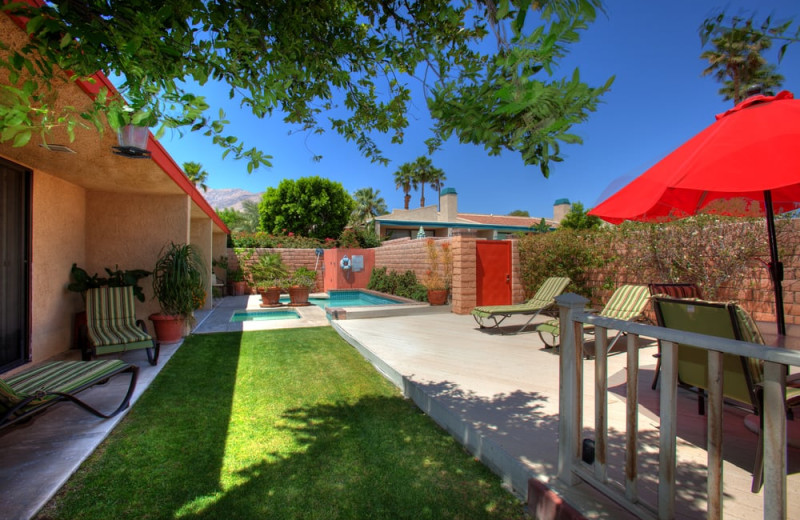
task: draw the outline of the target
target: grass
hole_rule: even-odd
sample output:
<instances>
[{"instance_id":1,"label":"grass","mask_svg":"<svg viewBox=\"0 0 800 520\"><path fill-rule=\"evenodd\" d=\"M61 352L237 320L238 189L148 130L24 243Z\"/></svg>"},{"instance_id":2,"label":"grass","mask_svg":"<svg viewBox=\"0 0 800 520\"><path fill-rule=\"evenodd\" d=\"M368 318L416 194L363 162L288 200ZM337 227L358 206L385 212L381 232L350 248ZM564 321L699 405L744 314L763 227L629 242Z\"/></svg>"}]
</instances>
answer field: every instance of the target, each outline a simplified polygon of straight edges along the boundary
<instances>
[{"instance_id":1,"label":"grass","mask_svg":"<svg viewBox=\"0 0 800 520\"><path fill-rule=\"evenodd\" d=\"M526 519L522 503L501 487L499 479L477 461L384 378L329 327L190 336L112 434L86 462L39 515L40 519L204 518L239 519L345 519L361 518Z\"/></svg>"}]
</instances>

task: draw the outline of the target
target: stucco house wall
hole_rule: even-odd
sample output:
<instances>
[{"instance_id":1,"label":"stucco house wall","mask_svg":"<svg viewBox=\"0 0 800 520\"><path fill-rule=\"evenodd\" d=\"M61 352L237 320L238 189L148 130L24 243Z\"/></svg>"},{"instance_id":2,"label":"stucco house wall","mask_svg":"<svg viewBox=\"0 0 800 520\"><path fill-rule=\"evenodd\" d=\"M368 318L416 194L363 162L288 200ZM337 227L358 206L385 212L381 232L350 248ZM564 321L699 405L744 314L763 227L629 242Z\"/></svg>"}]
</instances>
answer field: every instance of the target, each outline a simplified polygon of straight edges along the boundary
<instances>
[{"instance_id":1,"label":"stucco house wall","mask_svg":"<svg viewBox=\"0 0 800 520\"><path fill-rule=\"evenodd\" d=\"M85 264L85 252L86 234L84 224L86 217L86 190L40 171L34 171L32 187L32 249L33 269L31 279L31 344L36 345L32 352L33 362L41 361L69 348L74 314L84 309L81 295L66 290L72 263Z\"/></svg>"}]
</instances>

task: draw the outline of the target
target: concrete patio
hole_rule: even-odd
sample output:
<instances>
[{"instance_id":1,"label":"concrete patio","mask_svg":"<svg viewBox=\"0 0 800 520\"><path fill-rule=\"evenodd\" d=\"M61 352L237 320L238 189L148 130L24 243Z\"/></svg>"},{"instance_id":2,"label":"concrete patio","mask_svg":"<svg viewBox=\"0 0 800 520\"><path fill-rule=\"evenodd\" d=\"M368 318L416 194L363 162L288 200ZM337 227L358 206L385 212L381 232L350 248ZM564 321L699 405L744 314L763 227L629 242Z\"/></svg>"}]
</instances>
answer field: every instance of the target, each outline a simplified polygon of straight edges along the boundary
<instances>
[{"instance_id":1,"label":"concrete patio","mask_svg":"<svg viewBox=\"0 0 800 520\"><path fill-rule=\"evenodd\" d=\"M595 518L630 518L634 517L585 484L566 489L555 480L558 449L558 355L544 348L536 334L503 335L478 329L471 317L442 313L331 321L337 331L444 428L460 440L471 452L501 476L506 486L521 499L526 500L528 478L535 477L562 495L585 516ZM69 404L59 404L27 426L0 432L5 451L0 466L0 517L14 519L29 519L61 486L122 417L101 421ZM679 389L679 518L705 518L705 418L696 414L696 396ZM725 416L725 513L728 518L762 517L762 495L749 492L757 436L745 427L745 413L730 409ZM643 441L639 472L644 500L654 499L657 484L658 392L650 389L655 361L655 345L643 343L640 360L640 437ZM609 356L609 417L611 449L610 476L620 475L624 433L626 356ZM199 318L196 332L226 330L228 320L218 318L232 307L244 308L248 298L227 298L208 315ZM143 392L179 345L164 348L158 367L149 367L142 352L127 353L142 369L134 400ZM800 449L789 448L789 511L800 512ZM302 320L261 322L264 328L320 325L316 319ZM584 425L592 425L593 384L585 387ZM90 390L100 395L111 393L112 384ZM587 375L593 370L593 361L584 362ZM592 436L591 428L586 428L584 436Z\"/></svg>"}]
</instances>

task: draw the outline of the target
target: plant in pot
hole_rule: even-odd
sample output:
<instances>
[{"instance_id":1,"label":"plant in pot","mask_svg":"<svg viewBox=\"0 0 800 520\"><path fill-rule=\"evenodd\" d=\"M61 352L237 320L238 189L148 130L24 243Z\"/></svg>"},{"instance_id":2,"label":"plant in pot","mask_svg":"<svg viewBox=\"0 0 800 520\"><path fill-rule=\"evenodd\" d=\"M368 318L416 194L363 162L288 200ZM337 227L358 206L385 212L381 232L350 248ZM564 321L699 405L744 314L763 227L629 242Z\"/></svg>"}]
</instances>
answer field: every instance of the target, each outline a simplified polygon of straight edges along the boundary
<instances>
[{"instance_id":1,"label":"plant in pot","mask_svg":"<svg viewBox=\"0 0 800 520\"><path fill-rule=\"evenodd\" d=\"M271 307L280 305L280 299L281 289L283 282L287 275L287 269L281 257L280 253L267 253L261 255L256 261L250 264L248 268L251 277L257 288L262 298L262 302L261 307Z\"/></svg>"},{"instance_id":2,"label":"plant in pot","mask_svg":"<svg viewBox=\"0 0 800 520\"><path fill-rule=\"evenodd\" d=\"M447 301L452 280L452 254L448 243L443 243L440 251L436 245L436 241L432 239L428 239L426 243L426 249L429 267L422 281L428 292L428 302L432 305L444 305Z\"/></svg>"},{"instance_id":3,"label":"plant in pot","mask_svg":"<svg viewBox=\"0 0 800 520\"><path fill-rule=\"evenodd\" d=\"M227 280L231 286L232 294L235 296L241 296L245 294L247 288L247 284L243 270L239 267L227 270Z\"/></svg>"},{"instance_id":4,"label":"plant in pot","mask_svg":"<svg viewBox=\"0 0 800 520\"><path fill-rule=\"evenodd\" d=\"M298 267L287 281L287 287L290 297L290 306L305 306L310 305L309 300L310 291L316 286L316 272L304 267Z\"/></svg>"},{"instance_id":5,"label":"plant in pot","mask_svg":"<svg viewBox=\"0 0 800 520\"><path fill-rule=\"evenodd\" d=\"M171 243L162 250L153 273L153 283L154 297L159 301L161 313L152 314L150 318L154 325L156 335L162 343L174 343L182 339L185 322L193 319L193 311L203 305L205 297L205 289L206 269L198 250L190 244L179 244Z\"/></svg>"}]
</instances>

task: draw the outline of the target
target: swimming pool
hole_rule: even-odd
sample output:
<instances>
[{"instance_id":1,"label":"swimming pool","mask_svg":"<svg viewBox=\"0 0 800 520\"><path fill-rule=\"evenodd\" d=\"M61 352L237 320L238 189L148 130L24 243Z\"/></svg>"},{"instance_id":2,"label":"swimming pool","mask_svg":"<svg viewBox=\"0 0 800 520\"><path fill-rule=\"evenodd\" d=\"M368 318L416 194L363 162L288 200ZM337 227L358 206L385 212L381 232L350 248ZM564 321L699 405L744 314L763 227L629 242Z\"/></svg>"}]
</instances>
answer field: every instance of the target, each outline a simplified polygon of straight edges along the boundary
<instances>
[{"instance_id":1,"label":"swimming pool","mask_svg":"<svg viewBox=\"0 0 800 520\"><path fill-rule=\"evenodd\" d=\"M265 321L274 320L299 319L300 317L299 313L295 310L291 309L279 309L275 310L240 310L233 313L230 319L230 323L236 323L248 321Z\"/></svg>"},{"instance_id":2,"label":"swimming pool","mask_svg":"<svg viewBox=\"0 0 800 520\"><path fill-rule=\"evenodd\" d=\"M310 297L309 302L322 308L333 307L353 307L364 306L387 305L408 303L407 300L396 299L388 295L383 295L371 292L360 290L332 290L327 293L327 297ZM281 297L281 303L288 304L289 298L285 295Z\"/></svg>"}]
</instances>

